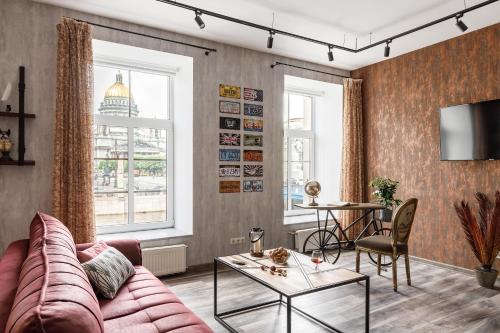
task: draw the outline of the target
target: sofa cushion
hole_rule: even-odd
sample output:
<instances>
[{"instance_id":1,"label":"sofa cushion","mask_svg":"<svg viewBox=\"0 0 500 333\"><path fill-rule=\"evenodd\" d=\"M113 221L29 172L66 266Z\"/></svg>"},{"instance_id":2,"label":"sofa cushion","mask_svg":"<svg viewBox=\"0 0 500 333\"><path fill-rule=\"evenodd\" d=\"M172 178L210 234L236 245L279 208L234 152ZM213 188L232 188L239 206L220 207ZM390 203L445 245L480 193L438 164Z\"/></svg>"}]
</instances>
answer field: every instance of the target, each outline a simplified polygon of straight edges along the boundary
<instances>
[{"instance_id":1,"label":"sofa cushion","mask_svg":"<svg viewBox=\"0 0 500 333\"><path fill-rule=\"evenodd\" d=\"M12 333L25 332L36 332L53 333L68 332L91 333L103 332L103 322L97 299L87 278L76 256L75 244L69 231L63 224L56 219L46 214L36 213L30 227L30 243L27 257L22 266L19 278L17 291L6 326L6 332Z\"/></svg>"},{"instance_id":2,"label":"sofa cushion","mask_svg":"<svg viewBox=\"0 0 500 333\"><path fill-rule=\"evenodd\" d=\"M10 244L6 250L0 261L0 332L4 332L4 331L17 290L19 276L21 272L22 264L26 258L29 246L29 240L25 239L16 241Z\"/></svg>"},{"instance_id":3,"label":"sofa cushion","mask_svg":"<svg viewBox=\"0 0 500 333\"><path fill-rule=\"evenodd\" d=\"M77 257L81 263L88 262L107 249L108 249L108 245L103 241L102 240L95 243L95 244L88 248L82 251L78 251L78 248L77 251Z\"/></svg>"},{"instance_id":4,"label":"sofa cushion","mask_svg":"<svg viewBox=\"0 0 500 333\"><path fill-rule=\"evenodd\" d=\"M138 332L145 333L208 333L213 332L207 325L187 308L165 285L150 272L142 266L135 266L136 274L128 280L118 292L113 300L100 300L100 304L106 333L134 333Z\"/></svg>"},{"instance_id":5,"label":"sofa cushion","mask_svg":"<svg viewBox=\"0 0 500 333\"><path fill-rule=\"evenodd\" d=\"M126 257L113 247L109 247L93 259L87 262L82 264L82 266L92 284L100 294L106 298L111 299L113 298L119 289L127 279L135 274L135 269Z\"/></svg>"}]
</instances>

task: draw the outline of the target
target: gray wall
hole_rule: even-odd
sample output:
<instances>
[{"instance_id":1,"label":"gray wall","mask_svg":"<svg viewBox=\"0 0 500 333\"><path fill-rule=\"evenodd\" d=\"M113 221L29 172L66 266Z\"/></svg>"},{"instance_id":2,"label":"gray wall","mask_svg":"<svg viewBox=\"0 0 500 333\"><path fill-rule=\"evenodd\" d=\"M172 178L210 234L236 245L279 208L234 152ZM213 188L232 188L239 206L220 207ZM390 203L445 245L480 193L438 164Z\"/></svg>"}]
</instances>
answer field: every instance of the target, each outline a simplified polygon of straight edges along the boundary
<instances>
[{"instance_id":1,"label":"gray wall","mask_svg":"<svg viewBox=\"0 0 500 333\"><path fill-rule=\"evenodd\" d=\"M17 67L23 64L27 69L26 112L36 113L37 118L27 123L27 158L36 160L36 167L0 166L0 254L13 241L27 236L29 223L37 210L51 212L51 171L53 143L57 33L56 26L61 16L71 16L109 25L216 48L218 52L208 57L196 49L95 27L94 38L194 57L194 235L190 237L167 240L163 243L184 243L188 245L188 261L190 265L210 262L214 256L242 252L247 247L230 245L229 237L245 236L251 226L262 226L266 232L266 246L291 245L291 238L286 231L302 225L283 226L281 187L282 177L282 101L284 73L323 81L341 83L340 78L301 70L280 68L270 69L269 65L276 60L332 72L334 69L241 48L194 38L67 10L24 0L2 0L0 6L0 90L9 80L17 84ZM218 194L218 87L220 83L264 89L264 193ZM15 129L17 124L0 118L0 128L9 127ZM17 111L17 93L13 93L9 101ZM348 72L336 70L346 76Z\"/></svg>"}]
</instances>

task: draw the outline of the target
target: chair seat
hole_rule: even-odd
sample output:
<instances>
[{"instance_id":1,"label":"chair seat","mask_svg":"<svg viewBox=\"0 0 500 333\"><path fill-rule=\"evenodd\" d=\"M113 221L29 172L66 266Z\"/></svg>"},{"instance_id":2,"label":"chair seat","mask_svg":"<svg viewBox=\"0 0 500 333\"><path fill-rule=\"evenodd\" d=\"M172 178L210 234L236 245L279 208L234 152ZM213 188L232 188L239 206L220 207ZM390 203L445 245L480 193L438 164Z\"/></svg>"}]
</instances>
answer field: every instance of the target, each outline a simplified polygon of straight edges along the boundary
<instances>
[{"instance_id":1,"label":"chair seat","mask_svg":"<svg viewBox=\"0 0 500 333\"><path fill-rule=\"evenodd\" d=\"M382 235L372 235L374 236L369 236L356 241L356 245L362 248L369 249L379 252L390 253L393 251L392 244L392 239L390 236ZM408 249L407 244L402 242L398 242L397 249L398 253L406 253Z\"/></svg>"}]
</instances>

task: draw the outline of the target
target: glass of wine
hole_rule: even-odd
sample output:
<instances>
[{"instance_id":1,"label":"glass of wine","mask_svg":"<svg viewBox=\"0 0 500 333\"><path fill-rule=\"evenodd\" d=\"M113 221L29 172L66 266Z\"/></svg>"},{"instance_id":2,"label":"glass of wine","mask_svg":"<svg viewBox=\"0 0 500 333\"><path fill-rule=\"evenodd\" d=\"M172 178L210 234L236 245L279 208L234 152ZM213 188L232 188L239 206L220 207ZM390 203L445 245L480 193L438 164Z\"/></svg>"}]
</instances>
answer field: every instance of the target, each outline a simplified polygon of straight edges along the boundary
<instances>
[{"instance_id":1,"label":"glass of wine","mask_svg":"<svg viewBox=\"0 0 500 333\"><path fill-rule=\"evenodd\" d=\"M322 251L318 250L313 250L311 254L311 260L316 266L315 265L315 270L317 271L319 270L318 265L323 262L323 258Z\"/></svg>"}]
</instances>

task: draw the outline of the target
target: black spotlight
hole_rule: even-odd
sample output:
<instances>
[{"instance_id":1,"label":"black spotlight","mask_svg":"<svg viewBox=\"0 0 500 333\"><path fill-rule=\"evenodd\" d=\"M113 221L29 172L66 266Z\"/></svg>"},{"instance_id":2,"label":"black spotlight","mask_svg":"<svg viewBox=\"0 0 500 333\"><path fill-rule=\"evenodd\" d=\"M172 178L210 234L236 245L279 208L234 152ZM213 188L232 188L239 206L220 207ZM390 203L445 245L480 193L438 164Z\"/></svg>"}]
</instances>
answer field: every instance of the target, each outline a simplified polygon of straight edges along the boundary
<instances>
[{"instance_id":1,"label":"black spotlight","mask_svg":"<svg viewBox=\"0 0 500 333\"><path fill-rule=\"evenodd\" d=\"M384 57L389 57L390 53L390 48L389 43L391 42L387 41L386 44L386 46L384 52Z\"/></svg>"},{"instance_id":2,"label":"black spotlight","mask_svg":"<svg viewBox=\"0 0 500 333\"><path fill-rule=\"evenodd\" d=\"M457 15L456 20L456 24L462 32L465 32L468 28L468 27L460 18L464 16L462 15Z\"/></svg>"},{"instance_id":3,"label":"black spotlight","mask_svg":"<svg viewBox=\"0 0 500 333\"><path fill-rule=\"evenodd\" d=\"M334 61L334 57L332 52L332 48L334 47L330 46L329 47L328 55L328 59L330 62Z\"/></svg>"},{"instance_id":4,"label":"black spotlight","mask_svg":"<svg viewBox=\"0 0 500 333\"><path fill-rule=\"evenodd\" d=\"M269 38L268 36L267 44L267 48L272 49L273 45L273 34L275 34L271 31L269 32L270 34Z\"/></svg>"},{"instance_id":5,"label":"black spotlight","mask_svg":"<svg viewBox=\"0 0 500 333\"><path fill-rule=\"evenodd\" d=\"M205 24L200 15L202 14L199 12L195 12L196 15L194 19L198 25L200 29L204 29L205 28Z\"/></svg>"}]
</instances>

